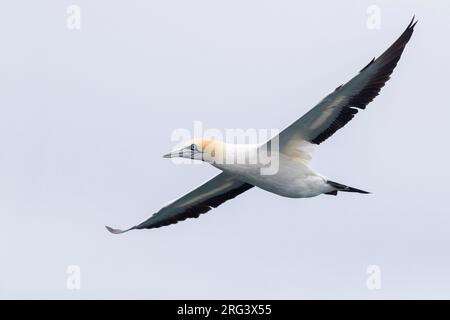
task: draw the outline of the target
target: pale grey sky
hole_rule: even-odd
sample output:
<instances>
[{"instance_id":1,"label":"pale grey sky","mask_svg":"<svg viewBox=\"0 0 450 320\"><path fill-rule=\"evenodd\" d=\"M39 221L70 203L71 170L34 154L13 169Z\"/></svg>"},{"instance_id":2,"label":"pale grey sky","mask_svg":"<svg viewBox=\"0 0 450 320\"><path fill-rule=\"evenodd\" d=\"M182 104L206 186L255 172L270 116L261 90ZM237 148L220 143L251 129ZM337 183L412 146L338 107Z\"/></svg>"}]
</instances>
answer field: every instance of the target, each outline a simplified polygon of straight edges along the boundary
<instances>
[{"instance_id":1,"label":"pale grey sky","mask_svg":"<svg viewBox=\"0 0 450 320\"><path fill-rule=\"evenodd\" d=\"M450 174L448 83L449 65L449 1L236 1L182 0L164 1L5 1L0 12L1 59L0 64L0 208L0 298L346 298L450 298L450 216L448 198ZM175 128L192 128L194 120L201 120L207 128L284 128L382 52L399 36L415 13L420 22L396 70L379 97L342 130L320 146L314 155L313 167L333 180L374 192L370 195L341 194L337 197L321 196L311 199L285 199L255 188L199 218L161 229L131 232L121 236L110 235L104 228L105 224L124 228L142 221L168 201L182 195L218 172L208 165L176 166L161 156L172 148L171 135ZM66 8L73 3L81 8L81 31L66 29ZM81 290L68 290L66 269L70 264L81 267ZM367 290L367 266L378 265L381 269L381 290ZM367 6L376 4L381 10L381 30L367 29Z\"/></svg>"}]
</instances>

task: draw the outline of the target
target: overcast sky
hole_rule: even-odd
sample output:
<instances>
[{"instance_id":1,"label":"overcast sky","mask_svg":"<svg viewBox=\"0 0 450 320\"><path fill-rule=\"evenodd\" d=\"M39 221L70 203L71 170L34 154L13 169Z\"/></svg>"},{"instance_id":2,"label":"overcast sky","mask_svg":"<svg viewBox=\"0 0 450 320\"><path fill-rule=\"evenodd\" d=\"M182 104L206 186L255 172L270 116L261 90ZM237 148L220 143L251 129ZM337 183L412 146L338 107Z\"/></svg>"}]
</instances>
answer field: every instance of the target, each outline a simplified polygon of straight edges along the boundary
<instances>
[{"instance_id":1,"label":"overcast sky","mask_svg":"<svg viewBox=\"0 0 450 320\"><path fill-rule=\"evenodd\" d=\"M161 1L45 1L5 1L0 12L0 219L0 298L211 298L366 298L450 298L449 137L449 41L449 1L237 1L183 0ZM282 129L315 105L323 97L357 73L370 60L385 50L406 27L414 13L420 22L391 79L379 97L342 130L317 148L312 167L335 181L373 192L370 196L351 193L305 199L286 199L255 188L201 217L156 230L135 231L120 236L109 234L103 226L128 227L144 220L170 200L182 195L219 172L209 165L175 165L161 156L172 149L171 133L178 128L193 129L194 121L202 121L204 128ZM67 28L67 8L74 3L81 9L81 30ZM380 268L381 289L366 286L371 264ZM366 21L377 9L381 9L379 29ZM79 270L81 274L81 287L66 285ZM367 12L368 6L376 4L375 11Z\"/></svg>"}]
</instances>

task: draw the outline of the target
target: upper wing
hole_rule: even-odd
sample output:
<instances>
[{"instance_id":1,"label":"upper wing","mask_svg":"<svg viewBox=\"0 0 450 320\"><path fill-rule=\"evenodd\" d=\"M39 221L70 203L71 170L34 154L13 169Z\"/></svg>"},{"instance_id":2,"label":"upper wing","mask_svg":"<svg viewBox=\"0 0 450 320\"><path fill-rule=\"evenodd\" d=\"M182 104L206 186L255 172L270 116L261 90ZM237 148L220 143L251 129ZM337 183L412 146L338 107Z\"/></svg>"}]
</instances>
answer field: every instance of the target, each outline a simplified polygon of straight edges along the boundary
<instances>
[{"instance_id":1,"label":"upper wing","mask_svg":"<svg viewBox=\"0 0 450 320\"><path fill-rule=\"evenodd\" d=\"M359 72L360 73L344 85L340 86L333 92L326 97L312 109L278 135L280 152L293 157L302 157L301 146L305 142L318 145L327 139L351 120L360 109L365 109L366 105L372 101L379 93L381 89L386 83L398 62L405 47L412 35L417 21L413 18L411 22L399 38L379 57L373 60Z\"/></svg>"},{"instance_id":2,"label":"upper wing","mask_svg":"<svg viewBox=\"0 0 450 320\"><path fill-rule=\"evenodd\" d=\"M252 188L253 185L242 182L225 173L221 173L189 193L165 206L147 220L138 225L123 231L106 226L110 232L116 234L135 229L149 229L162 227L182 221L188 218L196 218L201 214L205 213L225 202Z\"/></svg>"}]
</instances>

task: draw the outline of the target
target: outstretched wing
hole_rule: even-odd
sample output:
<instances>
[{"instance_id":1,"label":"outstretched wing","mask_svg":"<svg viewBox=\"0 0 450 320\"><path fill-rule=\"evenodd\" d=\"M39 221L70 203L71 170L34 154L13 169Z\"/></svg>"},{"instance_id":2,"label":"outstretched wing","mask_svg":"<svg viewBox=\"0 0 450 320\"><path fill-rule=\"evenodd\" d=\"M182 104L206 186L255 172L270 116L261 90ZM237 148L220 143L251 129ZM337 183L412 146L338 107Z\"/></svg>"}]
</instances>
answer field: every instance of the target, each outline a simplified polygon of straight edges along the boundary
<instances>
[{"instance_id":1,"label":"outstretched wing","mask_svg":"<svg viewBox=\"0 0 450 320\"><path fill-rule=\"evenodd\" d=\"M107 230L112 233L117 234L136 229L149 229L162 227L182 221L188 218L196 218L201 214L205 213L227 201L234 198L238 195L252 188L253 185L240 181L225 173L221 173L212 179L208 181L194 190L164 207L148 219L140 224L126 230L113 229L113 228L106 226Z\"/></svg>"},{"instance_id":2,"label":"outstretched wing","mask_svg":"<svg viewBox=\"0 0 450 320\"><path fill-rule=\"evenodd\" d=\"M379 93L381 89L389 79L400 58L405 47L412 35L417 22L413 17L412 21L398 39L379 57L373 60L365 67L352 79L344 85L340 86L333 92L326 97L307 113L284 130L278 135L280 152L293 157L298 157L302 154L299 149L306 143L318 145L324 141L349 122L355 115L359 109L364 109Z\"/></svg>"}]
</instances>

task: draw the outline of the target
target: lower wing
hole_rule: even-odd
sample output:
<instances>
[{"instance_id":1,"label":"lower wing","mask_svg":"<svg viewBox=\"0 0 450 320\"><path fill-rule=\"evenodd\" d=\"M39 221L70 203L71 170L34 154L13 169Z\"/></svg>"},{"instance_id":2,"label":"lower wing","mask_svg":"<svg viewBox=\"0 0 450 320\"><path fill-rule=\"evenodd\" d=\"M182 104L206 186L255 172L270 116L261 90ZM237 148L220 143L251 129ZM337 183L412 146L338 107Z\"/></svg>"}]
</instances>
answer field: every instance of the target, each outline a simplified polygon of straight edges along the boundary
<instances>
[{"instance_id":1,"label":"lower wing","mask_svg":"<svg viewBox=\"0 0 450 320\"><path fill-rule=\"evenodd\" d=\"M114 229L106 225L107 230L114 234L120 234L135 229L151 229L169 225L191 218L196 218L201 214L205 213L227 201L252 188L253 185L240 181L225 173L221 173L189 193L165 206L147 220L135 226L125 230Z\"/></svg>"}]
</instances>

